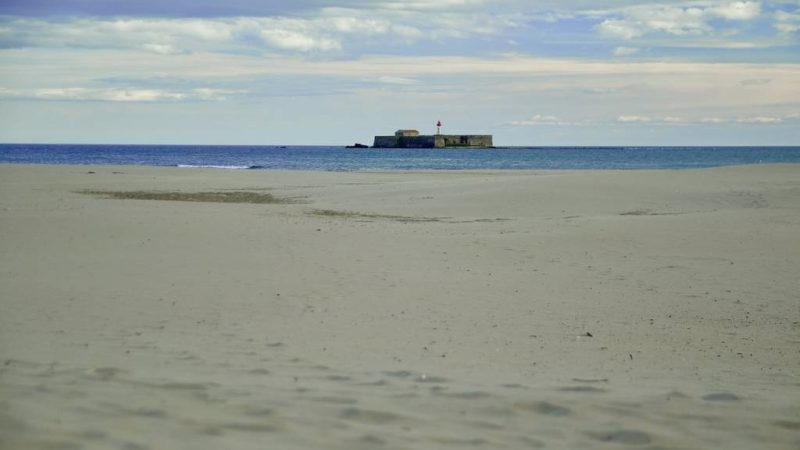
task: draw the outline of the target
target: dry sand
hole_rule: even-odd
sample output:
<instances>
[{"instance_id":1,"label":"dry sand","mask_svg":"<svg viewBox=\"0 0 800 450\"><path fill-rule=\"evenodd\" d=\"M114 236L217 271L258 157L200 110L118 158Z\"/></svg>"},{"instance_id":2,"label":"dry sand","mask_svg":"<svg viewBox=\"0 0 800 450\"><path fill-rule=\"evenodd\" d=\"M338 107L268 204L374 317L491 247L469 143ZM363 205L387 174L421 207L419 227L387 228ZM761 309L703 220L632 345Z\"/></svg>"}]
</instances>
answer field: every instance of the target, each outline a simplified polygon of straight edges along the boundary
<instances>
[{"instance_id":1,"label":"dry sand","mask_svg":"<svg viewBox=\"0 0 800 450\"><path fill-rule=\"evenodd\" d=\"M119 167L0 165L0 448L181 449L617 448L800 448L800 165L754 166L678 171L323 173Z\"/></svg>"}]
</instances>

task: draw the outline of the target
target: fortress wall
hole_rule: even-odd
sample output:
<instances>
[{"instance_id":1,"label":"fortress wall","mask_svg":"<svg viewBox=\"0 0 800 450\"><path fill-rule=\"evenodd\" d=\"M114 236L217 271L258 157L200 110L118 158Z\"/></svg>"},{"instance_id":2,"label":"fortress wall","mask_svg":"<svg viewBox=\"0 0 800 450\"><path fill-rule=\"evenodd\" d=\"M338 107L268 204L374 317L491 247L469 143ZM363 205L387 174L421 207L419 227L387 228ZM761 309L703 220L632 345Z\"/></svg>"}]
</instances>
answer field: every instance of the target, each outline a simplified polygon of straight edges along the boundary
<instances>
[{"instance_id":1,"label":"fortress wall","mask_svg":"<svg viewBox=\"0 0 800 450\"><path fill-rule=\"evenodd\" d=\"M435 147L439 148L442 147L493 147L492 135L436 135L436 143Z\"/></svg>"},{"instance_id":2,"label":"fortress wall","mask_svg":"<svg viewBox=\"0 0 800 450\"><path fill-rule=\"evenodd\" d=\"M373 147L382 148L387 148L398 147L399 143L399 138L395 136L375 136Z\"/></svg>"},{"instance_id":3,"label":"fortress wall","mask_svg":"<svg viewBox=\"0 0 800 450\"><path fill-rule=\"evenodd\" d=\"M458 147L493 147L493 140L491 135L422 135L420 136L376 136L374 142L373 147L380 148L435 148Z\"/></svg>"},{"instance_id":4,"label":"fortress wall","mask_svg":"<svg viewBox=\"0 0 800 450\"><path fill-rule=\"evenodd\" d=\"M428 135L422 135L424 136L408 137L404 137L400 138L400 147L407 148L431 148L435 147L435 141L434 136Z\"/></svg>"}]
</instances>

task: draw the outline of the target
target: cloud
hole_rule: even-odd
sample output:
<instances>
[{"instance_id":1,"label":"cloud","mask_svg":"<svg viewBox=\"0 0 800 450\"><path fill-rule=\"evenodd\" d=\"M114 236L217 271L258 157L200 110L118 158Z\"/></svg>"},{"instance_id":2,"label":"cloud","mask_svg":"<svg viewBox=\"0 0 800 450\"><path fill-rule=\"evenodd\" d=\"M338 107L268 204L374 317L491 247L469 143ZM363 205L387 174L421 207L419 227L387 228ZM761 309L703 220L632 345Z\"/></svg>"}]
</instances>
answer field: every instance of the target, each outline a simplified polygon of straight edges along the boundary
<instances>
[{"instance_id":1,"label":"cloud","mask_svg":"<svg viewBox=\"0 0 800 450\"><path fill-rule=\"evenodd\" d=\"M800 114L794 113L781 116L755 116L733 117L706 117L694 118L675 116L651 116L631 114L618 116L613 122L625 125L644 125L663 126L715 124L751 124L760 125L781 124L787 121L800 118ZM527 119L513 121L508 124L515 126L570 126L593 125L601 123L608 123L608 121L586 119L579 121L566 121L551 115L535 115Z\"/></svg>"},{"instance_id":2,"label":"cloud","mask_svg":"<svg viewBox=\"0 0 800 450\"><path fill-rule=\"evenodd\" d=\"M137 48L164 55L208 51L235 53L256 50L302 53L338 53L349 47L373 47L383 50L388 45L400 43L407 44L422 40L439 41L502 34L523 23L518 15L481 13L465 14L450 12L431 15L418 11L361 10L329 7L304 16L234 17L212 18L105 18L49 19L0 16L0 47L9 48L43 47L48 48L104 48L127 49ZM453 4L471 4L476 2L457 2ZM395 3L390 2L383 5L389 7Z\"/></svg>"},{"instance_id":3,"label":"cloud","mask_svg":"<svg viewBox=\"0 0 800 450\"><path fill-rule=\"evenodd\" d=\"M512 121L511 124L518 126L527 126L536 125L551 124L556 123L560 120L556 117L551 115L541 115L537 114L527 119L521 120Z\"/></svg>"},{"instance_id":4,"label":"cloud","mask_svg":"<svg viewBox=\"0 0 800 450\"><path fill-rule=\"evenodd\" d=\"M399 85L403 85L408 86L413 85L417 85L421 82L415 79L405 77L387 76L380 76L377 81L382 84Z\"/></svg>"},{"instance_id":5,"label":"cloud","mask_svg":"<svg viewBox=\"0 0 800 450\"><path fill-rule=\"evenodd\" d=\"M669 125L683 124L687 125L712 124L780 124L788 120L793 120L800 116L798 113L793 113L782 116L756 116L734 117L711 117L691 118L670 116L652 117L648 116L626 115L619 116L615 121L623 124L638 124Z\"/></svg>"},{"instance_id":6,"label":"cloud","mask_svg":"<svg viewBox=\"0 0 800 450\"><path fill-rule=\"evenodd\" d=\"M736 1L722 4L708 8L707 14L728 20L753 20L761 14L761 3L757 1Z\"/></svg>"},{"instance_id":7,"label":"cloud","mask_svg":"<svg viewBox=\"0 0 800 450\"><path fill-rule=\"evenodd\" d=\"M788 121L793 121L800 118L800 114L796 113L791 113L780 116L756 116L734 117L705 117L700 120L701 123L726 124L726 123L737 124L754 124L758 125L781 124Z\"/></svg>"},{"instance_id":8,"label":"cloud","mask_svg":"<svg viewBox=\"0 0 800 450\"><path fill-rule=\"evenodd\" d=\"M780 33L789 34L796 33L800 28L800 9L792 12L782 11L778 11L774 14L775 22L774 26Z\"/></svg>"},{"instance_id":9,"label":"cloud","mask_svg":"<svg viewBox=\"0 0 800 450\"><path fill-rule=\"evenodd\" d=\"M340 50L341 46L339 37L325 30L333 27L325 22L283 18L241 18L208 20L202 19L166 19L137 18L133 19L81 19L65 21L49 21L38 19L13 19L4 21L4 28L9 30L17 47L46 47L53 48L66 47L89 48L139 48L165 55L212 49L223 50L230 46L253 46L303 52Z\"/></svg>"},{"instance_id":10,"label":"cloud","mask_svg":"<svg viewBox=\"0 0 800 450\"><path fill-rule=\"evenodd\" d=\"M613 54L614 56L621 57L630 56L639 53L640 49L635 47L629 47L621 46L614 49Z\"/></svg>"},{"instance_id":11,"label":"cloud","mask_svg":"<svg viewBox=\"0 0 800 450\"><path fill-rule=\"evenodd\" d=\"M341 50L342 46L341 41L333 37L315 35L314 30L310 30L304 26L299 27L270 27L260 30L260 35L264 42L270 46L277 49L290 50L303 52L320 51L324 52L337 50Z\"/></svg>"},{"instance_id":12,"label":"cloud","mask_svg":"<svg viewBox=\"0 0 800 450\"><path fill-rule=\"evenodd\" d=\"M240 91L212 89L208 88L200 88L183 91L171 91L156 89L129 89L117 88L105 89L74 87L64 88L14 89L0 88L0 98L7 99L23 99L65 101L95 101L118 102L160 102L205 101L221 101L226 100L226 95L244 93Z\"/></svg>"},{"instance_id":13,"label":"cloud","mask_svg":"<svg viewBox=\"0 0 800 450\"><path fill-rule=\"evenodd\" d=\"M669 46L676 49L691 48L722 49L759 49L768 48L774 45L774 42L764 41L739 41L733 40L729 37L721 38L704 37L694 40L685 40L669 42Z\"/></svg>"},{"instance_id":14,"label":"cloud","mask_svg":"<svg viewBox=\"0 0 800 450\"><path fill-rule=\"evenodd\" d=\"M757 116L755 117L749 117L737 119L737 122L742 123L767 124L771 124L782 123L784 119L780 117Z\"/></svg>"},{"instance_id":15,"label":"cloud","mask_svg":"<svg viewBox=\"0 0 800 450\"><path fill-rule=\"evenodd\" d=\"M715 29L710 22L715 19L722 19L728 21L750 21L761 15L761 3L754 1L724 2L717 1L712 3L704 2L690 2L686 5L646 4L629 7L618 10L604 11L594 11L588 14L603 17L612 16L602 21L596 28L601 35L609 38L629 40L652 33L662 33L678 36L692 36L709 34Z\"/></svg>"},{"instance_id":16,"label":"cloud","mask_svg":"<svg viewBox=\"0 0 800 450\"><path fill-rule=\"evenodd\" d=\"M509 122L509 125L516 126L575 126L586 125L592 123L589 121L580 122L574 121L569 121L563 120L556 116L550 115L542 115L538 114L529 118L521 120L516 120Z\"/></svg>"},{"instance_id":17,"label":"cloud","mask_svg":"<svg viewBox=\"0 0 800 450\"><path fill-rule=\"evenodd\" d=\"M617 122L624 123L647 123L652 122L652 118L646 116L628 115L622 115L617 118Z\"/></svg>"},{"instance_id":18,"label":"cloud","mask_svg":"<svg viewBox=\"0 0 800 450\"><path fill-rule=\"evenodd\" d=\"M163 55L173 55L183 53L183 52L174 46L170 44L158 43L147 43L141 45L142 49L155 53Z\"/></svg>"}]
</instances>

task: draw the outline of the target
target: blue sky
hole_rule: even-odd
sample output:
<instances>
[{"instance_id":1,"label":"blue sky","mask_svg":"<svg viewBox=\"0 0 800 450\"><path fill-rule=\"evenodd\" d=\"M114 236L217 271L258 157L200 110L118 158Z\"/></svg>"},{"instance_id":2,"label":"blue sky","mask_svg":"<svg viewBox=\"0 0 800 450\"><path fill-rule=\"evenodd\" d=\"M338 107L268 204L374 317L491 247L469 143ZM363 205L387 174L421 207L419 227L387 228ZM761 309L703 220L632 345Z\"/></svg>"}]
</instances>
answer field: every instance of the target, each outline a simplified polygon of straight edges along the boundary
<instances>
[{"instance_id":1,"label":"blue sky","mask_svg":"<svg viewBox=\"0 0 800 450\"><path fill-rule=\"evenodd\" d=\"M311 0L285 1L137 0L3 0L0 4L0 142L190 144L347 144L408 127L431 133L440 119L445 133L494 133L496 145L800 145L800 1L468 0Z\"/></svg>"}]
</instances>

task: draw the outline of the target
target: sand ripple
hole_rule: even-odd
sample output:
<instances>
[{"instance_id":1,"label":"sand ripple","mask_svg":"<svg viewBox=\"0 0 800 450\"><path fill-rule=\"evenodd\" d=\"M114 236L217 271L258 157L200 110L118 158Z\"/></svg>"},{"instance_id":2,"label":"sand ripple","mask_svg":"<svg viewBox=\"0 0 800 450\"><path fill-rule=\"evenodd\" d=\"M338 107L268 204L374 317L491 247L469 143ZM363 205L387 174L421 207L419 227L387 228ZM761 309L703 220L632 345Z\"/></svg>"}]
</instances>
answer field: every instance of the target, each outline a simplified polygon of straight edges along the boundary
<instances>
[{"instance_id":1,"label":"sand ripple","mask_svg":"<svg viewBox=\"0 0 800 450\"><path fill-rule=\"evenodd\" d=\"M722 442L736 442L739 448L793 448L800 438L796 407L766 403L756 394L722 392L692 393L633 391L609 381L602 390L588 383L545 386L504 384L476 385L460 381L453 373L446 377L401 370L370 372L347 372L295 358L271 358L268 370L236 365L221 371L210 365L186 372L186 379L165 379L127 367L71 368L13 360L6 361L2 374L3 397L0 424L3 448L111 448L142 449L180 447L191 442L191 448L251 448L268 443L280 448L598 448L618 445L628 448L679 448L714 447Z\"/></svg>"}]
</instances>

